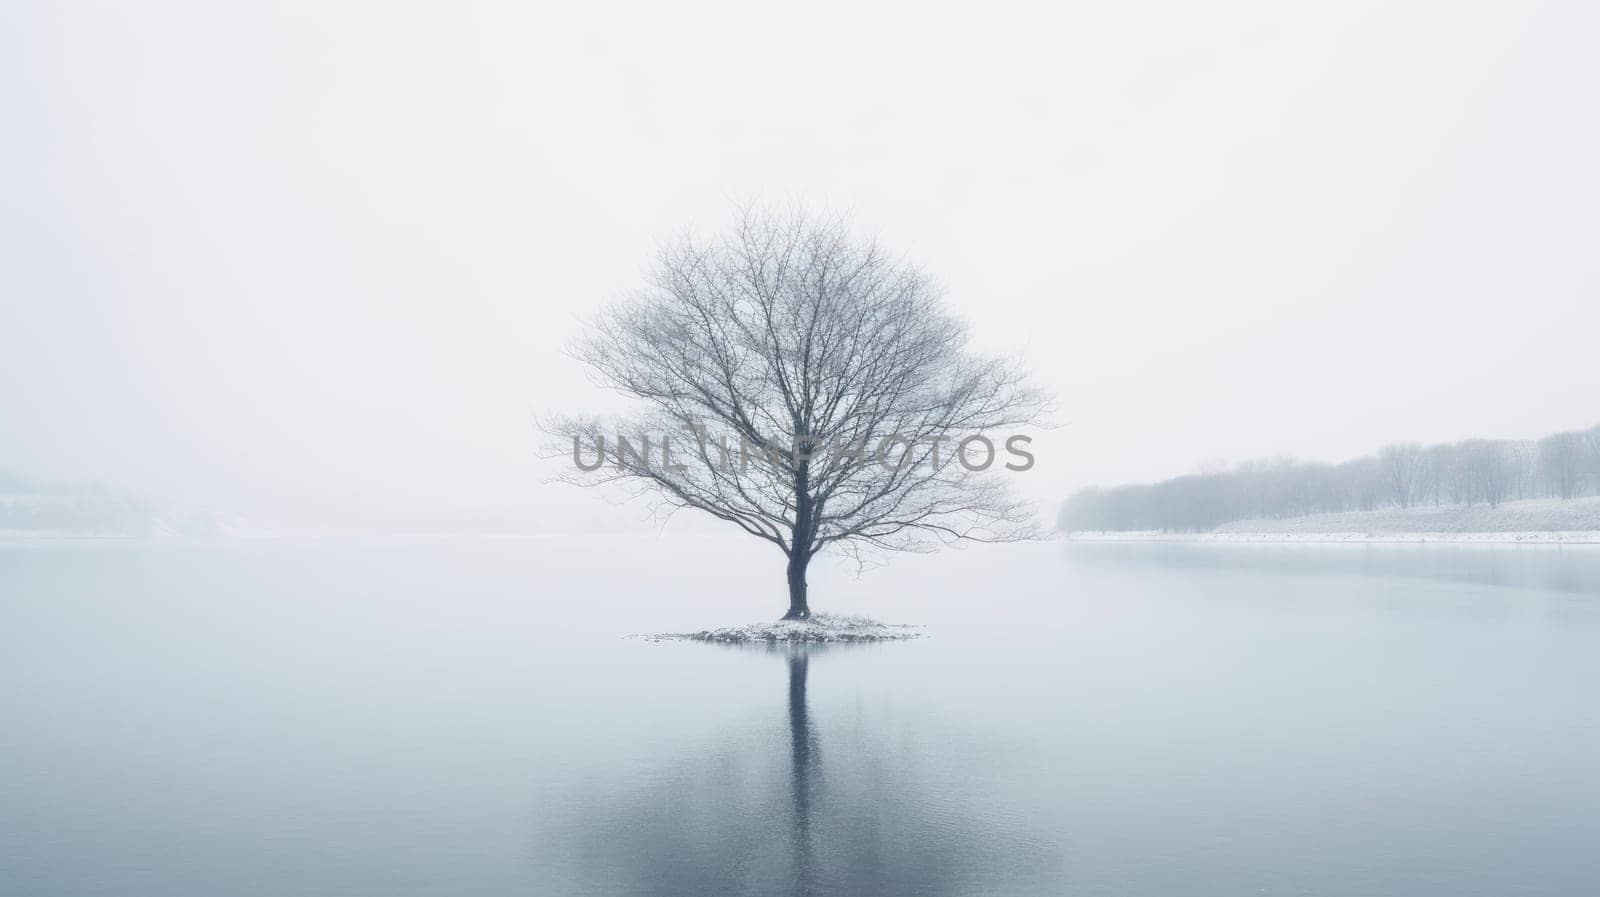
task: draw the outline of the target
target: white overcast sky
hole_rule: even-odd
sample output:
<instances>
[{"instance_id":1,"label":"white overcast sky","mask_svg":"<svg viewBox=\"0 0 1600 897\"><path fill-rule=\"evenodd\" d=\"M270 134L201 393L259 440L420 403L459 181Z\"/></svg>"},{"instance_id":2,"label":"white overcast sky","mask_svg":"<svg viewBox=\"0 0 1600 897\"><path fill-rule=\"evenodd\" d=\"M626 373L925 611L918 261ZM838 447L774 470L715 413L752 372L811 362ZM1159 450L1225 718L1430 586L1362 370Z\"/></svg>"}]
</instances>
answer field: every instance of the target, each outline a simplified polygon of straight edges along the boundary
<instances>
[{"instance_id":1,"label":"white overcast sky","mask_svg":"<svg viewBox=\"0 0 1600 897\"><path fill-rule=\"evenodd\" d=\"M204 505L283 509L352 502L541 504L560 510L591 499L542 485L530 415L593 408L597 396L561 349L592 309L635 285L657 242L687 227L713 232L739 199L837 209L938 275L986 348L1023 351L1060 401L1062 427L1044 442L1023 491L1049 504L1081 484L1171 477L1209 461L1285 453L1336 461L1392 440L1531 435L1600 421L1600 3L1589 2L1077 3L1031 5L570 3L11 3L0 10L0 161L5 178L0 256L0 469L60 480L95 480Z\"/></svg>"}]
</instances>

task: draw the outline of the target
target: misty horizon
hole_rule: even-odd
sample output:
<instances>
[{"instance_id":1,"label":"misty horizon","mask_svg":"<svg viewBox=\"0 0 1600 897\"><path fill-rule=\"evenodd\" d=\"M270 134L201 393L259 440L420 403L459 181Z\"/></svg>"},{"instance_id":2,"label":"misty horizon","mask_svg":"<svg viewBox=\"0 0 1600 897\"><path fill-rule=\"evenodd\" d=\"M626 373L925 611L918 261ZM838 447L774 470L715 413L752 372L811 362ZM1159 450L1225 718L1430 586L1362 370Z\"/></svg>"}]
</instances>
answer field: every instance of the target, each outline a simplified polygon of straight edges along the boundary
<instances>
[{"instance_id":1,"label":"misty horizon","mask_svg":"<svg viewBox=\"0 0 1600 897\"><path fill-rule=\"evenodd\" d=\"M359 7L334 4L315 17L172 1L133 11L13 4L4 15L11 168L10 262L0 276L0 467L41 481L94 482L188 506L316 521L405 508L511 504L582 516L589 499L546 484L532 419L547 412L614 410L562 353L590 314L640 285L642 261L675 233L721 231L741 201L848 211L858 227L933 273L986 350L1021 353L1059 400L1058 429L1042 435L1025 497L1046 508L1085 485L1166 479L1212 461L1281 455L1337 462L1389 441L1521 438L1592 423L1600 371L1590 360L1600 317L1589 210L1600 200L1600 126L1584 110L1597 63L1583 48L1579 4L1452 7L1445 26L1425 9L1353 4L1303 17L1270 4L1161 11L1162 29L1131 8L1060 10L1026 31L939 13L869 13L844 48L891 22L916 38L889 53L847 53L829 74L796 79L794 45L758 60L726 31L686 29L683 18L635 10L632 29L588 9L438 17L390 9L376 33ZM745 118L732 120L691 102L714 84ZM821 134L794 124L805 111L835 122ZM751 76L725 83L717 59L736 60ZM862 82L907 99L884 110ZM438 63L424 74L410 66L419 48ZM742 28L772 24L754 10L738 14ZM788 113L752 99L786 96ZM818 23L787 23L821 41Z\"/></svg>"}]
</instances>

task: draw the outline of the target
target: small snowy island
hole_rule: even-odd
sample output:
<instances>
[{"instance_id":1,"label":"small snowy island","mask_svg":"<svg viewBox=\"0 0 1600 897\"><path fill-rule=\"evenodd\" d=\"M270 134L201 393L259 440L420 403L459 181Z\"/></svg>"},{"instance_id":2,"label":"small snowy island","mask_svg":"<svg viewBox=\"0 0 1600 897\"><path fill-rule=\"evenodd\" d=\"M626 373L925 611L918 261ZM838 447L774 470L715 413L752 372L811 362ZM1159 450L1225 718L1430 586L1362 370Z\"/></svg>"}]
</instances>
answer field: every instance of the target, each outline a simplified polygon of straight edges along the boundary
<instances>
[{"instance_id":1,"label":"small snowy island","mask_svg":"<svg viewBox=\"0 0 1600 897\"><path fill-rule=\"evenodd\" d=\"M782 620L686 633L670 633L642 636L651 640L678 640L723 643L850 643L896 641L920 638L923 634L919 626L886 624L868 617L817 613L803 620Z\"/></svg>"}]
</instances>

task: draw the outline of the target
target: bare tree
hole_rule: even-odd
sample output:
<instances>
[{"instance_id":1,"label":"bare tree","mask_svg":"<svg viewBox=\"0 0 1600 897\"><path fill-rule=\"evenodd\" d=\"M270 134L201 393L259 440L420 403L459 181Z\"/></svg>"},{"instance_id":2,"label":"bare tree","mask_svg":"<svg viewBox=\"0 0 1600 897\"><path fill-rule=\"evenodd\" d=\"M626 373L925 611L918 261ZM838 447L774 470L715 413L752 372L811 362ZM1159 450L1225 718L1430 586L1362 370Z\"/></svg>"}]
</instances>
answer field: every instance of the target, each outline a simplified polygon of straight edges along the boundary
<instances>
[{"instance_id":1,"label":"bare tree","mask_svg":"<svg viewBox=\"0 0 1600 897\"><path fill-rule=\"evenodd\" d=\"M1449 473L1449 447L1442 445L1428 446L1424 451L1419 477L1418 499L1429 501L1437 508L1442 504L1444 491Z\"/></svg>"},{"instance_id":2,"label":"bare tree","mask_svg":"<svg viewBox=\"0 0 1600 897\"><path fill-rule=\"evenodd\" d=\"M1469 474L1473 492L1480 496L1493 508L1505 499L1508 490L1511 486L1514 472L1514 459L1509 444L1500 441L1483 439L1471 439L1458 444Z\"/></svg>"},{"instance_id":3,"label":"bare tree","mask_svg":"<svg viewBox=\"0 0 1600 897\"><path fill-rule=\"evenodd\" d=\"M1409 508L1416 491L1422 470L1423 448L1418 442L1392 444L1383 448L1379 454L1379 461L1392 496L1397 505L1403 509Z\"/></svg>"},{"instance_id":4,"label":"bare tree","mask_svg":"<svg viewBox=\"0 0 1600 897\"><path fill-rule=\"evenodd\" d=\"M1588 430L1583 432L1584 443L1588 451L1588 466L1591 485L1597 495L1600 495L1600 424Z\"/></svg>"},{"instance_id":5,"label":"bare tree","mask_svg":"<svg viewBox=\"0 0 1600 897\"><path fill-rule=\"evenodd\" d=\"M667 513L683 507L705 512L779 548L787 558L788 619L809 617L806 572L812 558L830 547L863 561L863 550L930 550L954 541L1010 541L1035 536L1032 507L1012 497L1001 470L1033 466L1018 429L1038 422L1047 404L1018 363L972 352L965 326L945 310L940 289L920 270L887 254L878 244L854 239L843 222L747 213L729 236L708 244L686 238L660 252L648 289L602 313L573 353L602 384L638 401L641 413L621 422L572 419L547 423L546 429L571 442L576 464L583 442L606 463L589 475L576 470L564 479L582 484L621 483L657 498ZM608 454L603 441L614 432L619 437ZM651 436L661 439L659 458L653 457Z\"/></svg>"},{"instance_id":6,"label":"bare tree","mask_svg":"<svg viewBox=\"0 0 1600 897\"><path fill-rule=\"evenodd\" d=\"M1336 476L1343 488L1345 505L1358 510L1367 511L1376 509L1387 495L1388 491L1382 467L1376 457L1369 455L1340 463L1336 468Z\"/></svg>"},{"instance_id":7,"label":"bare tree","mask_svg":"<svg viewBox=\"0 0 1600 897\"><path fill-rule=\"evenodd\" d=\"M1514 494L1517 499L1526 499L1538 496L1539 474L1536 444L1528 440L1501 440L1508 465L1508 496Z\"/></svg>"},{"instance_id":8,"label":"bare tree","mask_svg":"<svg viewBox=\"0 0 1600 897\"><path fill-rule=\"evenodd\" d=\"M1578 493L1586 448L1584 434L1577 431L1569 431L1549 435L1537 443L1539 469L1552 492L1564 499L1570 499Z\"/></svg>"}]
</instances>

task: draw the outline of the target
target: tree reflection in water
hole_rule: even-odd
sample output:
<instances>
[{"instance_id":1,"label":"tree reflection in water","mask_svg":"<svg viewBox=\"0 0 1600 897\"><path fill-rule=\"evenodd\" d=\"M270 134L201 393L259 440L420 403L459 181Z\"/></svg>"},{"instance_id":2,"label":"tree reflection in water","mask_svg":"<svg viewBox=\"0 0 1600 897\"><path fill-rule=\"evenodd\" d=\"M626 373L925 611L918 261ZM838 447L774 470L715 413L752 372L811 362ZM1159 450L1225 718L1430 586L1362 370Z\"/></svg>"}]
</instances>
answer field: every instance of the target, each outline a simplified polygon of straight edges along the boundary
<instances>
[{"instance_id":1,"label":"tree reflection in water","mask_svg":"<svg viewBox=\"0 0 1600 897\"><path fill-rule=\"evenodd\" d=\"M849 739L837 732L832 743L822 737L806 692L812 665L837 652L862 649L854 646L779 646L739 649L769 654L787 665L787 733L754 727L719 740L717 747L684 755L679 763L644 782L573 802L580 817L562 821L563 844L545 845L582 868L561 876L581 883L578 893L700 897L711 895L874 895L1037 894L1061 889L1059 851L1026 832L1010 814L974 807L969 782L948 782L919 772L928 766L898 749L909 737L897 727L892 740L873 726ZM834 744L824 764L824 744Z\"/></svg>"},{"instance_id":2,"label":"tree reflection in water","mask_svg":"<svg viewBox=\"0 0 1600 897\"><path fill-rule=\"evenodd\" d=\"M792 759L791 788L794 822L794 851L796 859L796 894L812 894L815 888L812 834L812 791L818 758L808 715L806 692L809 658L809 651L803 646L794 646L787 650L788 676L788 708Z\"/></svg>"}]
</instances>

